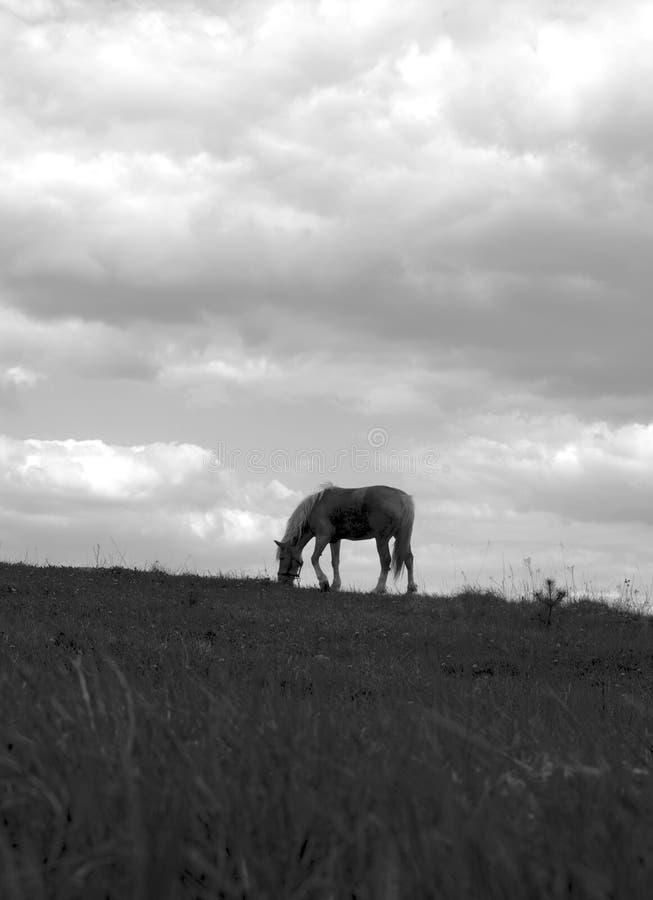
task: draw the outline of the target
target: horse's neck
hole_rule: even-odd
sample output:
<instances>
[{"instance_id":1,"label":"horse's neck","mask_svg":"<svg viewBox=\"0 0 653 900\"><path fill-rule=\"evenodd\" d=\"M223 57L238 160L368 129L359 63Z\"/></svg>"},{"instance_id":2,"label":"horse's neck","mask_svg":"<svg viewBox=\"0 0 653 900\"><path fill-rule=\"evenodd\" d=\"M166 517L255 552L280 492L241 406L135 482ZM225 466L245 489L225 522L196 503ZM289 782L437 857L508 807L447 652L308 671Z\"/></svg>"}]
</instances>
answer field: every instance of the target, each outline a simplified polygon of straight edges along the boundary
<instances>
[{"instance_id":1,"label":"horse's neck","mask_svg":"<svg viewBox=\"0 0 653 900\"><path fill-rule=\"evenodd\" d=\"M304 525L296 541L295 546L301 550L310 540L313 536L313 532L308 525Z\"/></svg>"}]
</instances>

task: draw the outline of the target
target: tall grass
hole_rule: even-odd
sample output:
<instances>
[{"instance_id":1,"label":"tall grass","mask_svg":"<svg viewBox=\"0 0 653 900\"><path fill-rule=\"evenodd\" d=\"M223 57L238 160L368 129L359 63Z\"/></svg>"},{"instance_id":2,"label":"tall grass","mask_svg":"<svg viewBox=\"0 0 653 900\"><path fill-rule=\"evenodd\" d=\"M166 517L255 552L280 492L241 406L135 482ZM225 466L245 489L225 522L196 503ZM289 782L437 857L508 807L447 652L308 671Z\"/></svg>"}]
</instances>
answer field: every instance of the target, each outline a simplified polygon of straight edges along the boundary
<instances>
[{"instance_id":1,"label":"tall grass","mask_svg":"<svg viewBox=\"0 0 653 900\"><path fill-rule=\"evenodd\" d=\"M326 595L248 579L210 579L123 570L82 570L0 565L0 896L9 900L252 898L300 900L533 897L648 898L653 878L653 794L651 778L653 665L650 620L592 602L559 609L545 629L534 604L507 604L493 594L468 593L449 598L381 598L359 594Z\"/></svg>"}]
</instances>

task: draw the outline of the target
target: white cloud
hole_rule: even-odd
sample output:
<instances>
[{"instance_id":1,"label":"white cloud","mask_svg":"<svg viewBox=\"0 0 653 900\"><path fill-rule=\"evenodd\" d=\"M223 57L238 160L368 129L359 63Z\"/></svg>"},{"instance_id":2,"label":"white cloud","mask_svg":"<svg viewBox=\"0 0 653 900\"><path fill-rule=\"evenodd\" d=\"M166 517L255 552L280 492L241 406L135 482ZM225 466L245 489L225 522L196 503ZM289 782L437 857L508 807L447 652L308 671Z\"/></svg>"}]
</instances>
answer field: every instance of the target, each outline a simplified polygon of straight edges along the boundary
<instances>
[{"instance_id":1,"label":"white cloud","mask_svg":"<svg viewBox=\"0 0 653 900\"><path fill-rule=\"evenodd\" d=\"M13 550L20 557L39 537L53 546L60 546L64 561L85 562L96 544L104 545L104 554L123 555L130 565L145 565L155 559L193 560L199 569L251 569L253 547L257 572L273 557L273 538L282 532L287 517L301 497L277 478L241 482L234 474L211 467L209 450L195 445L153 444L142 446L112 446L100 441L73 441L17 440L0 436L0 541L5 555Z\"/></svg>"},{"instance_id":2,"label":"white cloud","mask_svg":"<svg viewBox=\"0 0 653 900\"><path fill-rule=\"evenodd\" d=\"M0 363L0 408L11 408L18 404L20 395L34 387L43 376L39 373L20 365L10 365L3 368Z\"/></svg>"},{"instance_id":3,"label":"white cloud","mask_svg":"<svg viewBox=\"0 0 653 900\"><path fill-rule=\"evenodd\" d=\"M277 365L273 366L264 358L241 359L235 358L230 360L210 358L199 362L188 362L175 364L163 368L161 374L162 378L188 385L209 380L233 382L240 384L246 384L270 379L277 374Z\"/></svg>"},{"instance_id":4,"label":"white cloud","mask_svg":"<svg viewBox=\"0 0 653 900\"><path fill-rule=\"evenodd\" d=\"M416 498L418 511L414 544L424 578L443 577L451 563L449 551L436 548L435 539L459 547L460 570L470 579L481 566L496 579L498 553L514 567L530 555L544 566L561 565L555 547L564 542L572 562L597 557L588 533L607 546L611 529L623 566L633 565L634 550L642 541L632 529L637 522L652 525L653 427L632 425L614 429L601 422L586 428L569 416L554 420L502 420L510 428L503 440L475 437L456 445L442 445L438 471L423 469L412 472L405 485ZM222 568L272 565L272 539L283 533L284 523L305 492L294 490L268 472L229 471L212 465L209 450L193 445L109 446L100 441L16 441L4 437L0 444L2 468L0 519L8 524L0 529L3 546L30 545L30 535L39 534L56 520L60 534L83 535L88 547L110 534L119 547L130 547L131 564L145 564L147 551L159 560L165 551L177 557L191 557L208 568L219 557ZM351 552L351 577L359 580L373 575L376 564L372 545ZM365 474L362 482L383 480ZM631 549L627 547L626 534L633 534ZM604 572L605 562L595 568L599 575ZM337 472L331 478L343 483Z\"/></svg>"},{"instance_id":5,"label":"white cloud","mask_svg":"<svg viewBox=\"0 0 653 900\"><path fill-rule=\"evenodd\" d=\"M34 386L41 376L37 373L29 369L17 365L11 366L0 372L0 385L5 386L9 386L21 388Z\"/></svg>"},{"instance_id":6,"label":"white cloud","mask_svg":"<svg viewBox=\"0 0 653 900\"><path fill-rule=\"evenodd\" d=\"M101 501L125 503L130 506L158 499L162 501L188 482L203 475L208 454L202 448L190 445L169 445L153 444L148 446L112 447L99 440L76 441L71 439L65 441L30 439L22 442L3 437L0 441L0 456L4 470L2 479L5 490L19 501L21 495L61 502L67 499L74 501L80 498L89 502Z\"/></svg>"},{"instance_id":7,"label":"white cloud","mask_svg":"<svg viewBox=\"0 0 653 900\"><path fill-rule=\"evenodd\" d=\"M280 533L280 526L284 527L282 521L247 510L237 509L227 509L222 511L223 525L226 540L231 543L251 543L257 541L269 541L272 534Z\"/></svg>"},{"instance_id":8,"label":"white cloud","mask_svg":"<svg viewBox=\"0 0 653 900\"><path fill-rule=\"evenodd\" d=\"M546 513L577 522L613 522L653 524L653 425L631 424L611 429L604 421L584 425L572 416L541 419L525 418L500 420L505 432L501 438L474 436L451 448L443 448L442 455L447 467L447 474L439 488L453 507L473 516L478 509L514 511L519 514ZM477 422L480 432L484 423Z\"/></svg>"}]
</instances>

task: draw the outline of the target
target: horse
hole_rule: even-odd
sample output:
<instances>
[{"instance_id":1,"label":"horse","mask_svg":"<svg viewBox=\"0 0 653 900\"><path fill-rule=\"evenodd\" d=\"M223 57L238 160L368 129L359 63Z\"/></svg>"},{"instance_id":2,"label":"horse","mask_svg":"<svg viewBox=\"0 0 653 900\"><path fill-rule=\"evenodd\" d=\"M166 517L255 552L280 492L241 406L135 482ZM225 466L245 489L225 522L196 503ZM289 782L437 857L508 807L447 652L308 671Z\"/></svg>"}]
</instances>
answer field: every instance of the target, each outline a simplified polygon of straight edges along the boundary
<instances>
[{"instance_id":1,"label":"horse","mask_svg":"<svg viewBox=\"0 0 653 900\"><path fill-rule=\"evenodd\" d=\"M418 590L413 578L413 556L410 544L414 520L414 504L411 496L399 489L381 485L357 488L341 488L330 483L322 486L320 491L303 499L288 519L285 532L281 541L275 541L279 563L278 582L292 584L299 576L303 564L302 550L314 536L315 544L311 559L321 591L329 591L329 580L318 563L326 545L330 543L333 572L332 588L338 590L341 586L339 567L340 544L342 539L358 541L375 538L381 567L380 574L374 592L385 593L387 577L391 567L396 582L405 565L408 577L407 592ZM389 538L394 538L392 557L389 548Z\"/></svg>"}]
</instances>

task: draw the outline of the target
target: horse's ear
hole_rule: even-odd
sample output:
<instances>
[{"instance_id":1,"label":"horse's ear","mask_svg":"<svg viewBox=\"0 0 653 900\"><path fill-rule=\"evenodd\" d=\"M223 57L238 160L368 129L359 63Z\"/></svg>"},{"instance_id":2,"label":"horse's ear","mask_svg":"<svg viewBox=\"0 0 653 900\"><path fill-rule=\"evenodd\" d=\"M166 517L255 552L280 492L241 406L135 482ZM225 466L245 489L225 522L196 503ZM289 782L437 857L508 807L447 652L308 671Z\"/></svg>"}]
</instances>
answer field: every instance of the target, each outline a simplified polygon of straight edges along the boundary
<instances>
[{"instance_id":1,"label":"horse's ear","mask_svg":"<svg viewBox=\"0 0 653 900\"><path fill-rule=\"evenodd\" d=\"M274 542L279 548L283 547L283 543L277 540L274 540Z\"/></svg>"}]
</instances>

